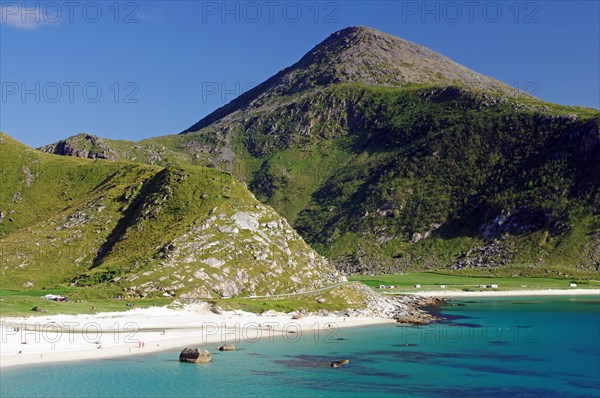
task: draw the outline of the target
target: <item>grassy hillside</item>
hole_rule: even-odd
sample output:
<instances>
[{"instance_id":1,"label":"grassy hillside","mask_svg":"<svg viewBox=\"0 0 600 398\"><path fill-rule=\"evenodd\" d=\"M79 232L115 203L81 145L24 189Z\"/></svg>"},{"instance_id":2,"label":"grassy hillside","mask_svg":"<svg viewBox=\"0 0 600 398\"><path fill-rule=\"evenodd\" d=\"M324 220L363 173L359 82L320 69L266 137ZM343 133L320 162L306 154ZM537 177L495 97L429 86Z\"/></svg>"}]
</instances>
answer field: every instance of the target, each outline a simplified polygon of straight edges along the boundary
<instances>
[{"instance_id":1,"label":"grassy hillside","mask_svg":"<svg viewBox=\"0 0 600 398\"><path fill-rule=\"evenodd\" d=\"M160 167L134 163L68 158L45 154L29 148L2 134L0 140L3 186L0 204L1 289L17 292L35 289L56 292L66 289L76 297L107 298L117 294L129 297L206 297L263 295L309 291L335 284L341 280L340 275L306 244L288 224L270 208L257 201L241 182L218 170L192 166ZM351 297L338 288L340 301Z\"/></svg>"},{"instance_id":2,"label":"grassy hillside","mask_svg":"<svg viewBox=\"0 0 600 398\"><path fill-rule=\"evenodd\" d=\"M491 78L477 73L419 45L368 28L350 27L333 34L295 63L179 134L145 140L139 143L115 142L81 135L43 149L49 152L95 158L127 159L159 165L200 164L227 171L245 182L258 199L282 214L317 251L332 260L340 270L365 273L433 269L490 269L538 275L567 271L591 276L600 271L600 114L599 110L546 103Z\"/></svg>"},{"instance_id":3,"label":"grassy hillside","mask_svg":"<svg viewBox=\"0 0 600 398\"><path fill-rule=\"evenodd\" d=\"M591 109L552 105L526 97L510 98L454 87L415 86L396 88L371 87L358 84L341 84L293 99L282 99L267 111L256 111L251 118L241 115L195 133L160 138L160 142L184 154L182 163L202 162L229 170L246 181L259 200L270 205L283 215L314 248L349 272L393 272L401 270L456 268L507 268L507 274L516 269L534 275L565 271L593 274L600 267L599 175L598 112ZM222 155L229 150L234 154L228 162ZM197 152L212 145L212 151Z\"/></svg>"}]
</instances>

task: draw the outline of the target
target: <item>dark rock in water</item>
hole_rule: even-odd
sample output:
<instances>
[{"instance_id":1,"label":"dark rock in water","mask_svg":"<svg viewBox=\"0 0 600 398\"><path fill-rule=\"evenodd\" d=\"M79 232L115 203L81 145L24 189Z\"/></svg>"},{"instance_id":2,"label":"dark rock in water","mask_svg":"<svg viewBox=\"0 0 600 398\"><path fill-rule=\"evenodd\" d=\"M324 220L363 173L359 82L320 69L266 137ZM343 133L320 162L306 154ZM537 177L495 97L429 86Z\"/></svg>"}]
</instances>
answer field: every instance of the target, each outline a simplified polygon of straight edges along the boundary
<instances>
[{"instance_id":1,"label":"dark rock in water","mask_svg":"<svg viewBox=\"0 0 600 398\"><path fill-rule=\"evenodd\" d=\"M397 323L403 324L422 325L428 324L434 322L439 319L432 315L428 313L421 311L414 311L409 313L404 316L396 318Z\"/></svg>"},{"instance_id":2,"label":"dark rock in water","mask_svg":"<svg viewBox=\"0 0 600 398\"><path fill-rule=\"evenodd\" d=\"M236 351L236 347L234 345L228 344L223 344L223 345L219 347L219 351Z\"/></svg>"},{"instance_id":3,"label":"dark rock in water","mask_svg":"<svg viewBox=\"0 0 600 398\"><path fill-rule=\"evenodd\" d=\"M210 352L206 350L202 350L198 348L186 348L180 353L179 360L180 362L195 363L206 363L211 361L211 356Z\"/></svg>"},{"instance_id":4,"label":"dark rock in water","mask_svg":"<svg viewBox=\"0 0 600 398\"><path fill-rule=\"evenodd\" d=\"M343 359L345 360L335 361L331 362L330 366L334 368L338 368L349 363L350 361L347 359Z\"/></svg>"}]
</instances>

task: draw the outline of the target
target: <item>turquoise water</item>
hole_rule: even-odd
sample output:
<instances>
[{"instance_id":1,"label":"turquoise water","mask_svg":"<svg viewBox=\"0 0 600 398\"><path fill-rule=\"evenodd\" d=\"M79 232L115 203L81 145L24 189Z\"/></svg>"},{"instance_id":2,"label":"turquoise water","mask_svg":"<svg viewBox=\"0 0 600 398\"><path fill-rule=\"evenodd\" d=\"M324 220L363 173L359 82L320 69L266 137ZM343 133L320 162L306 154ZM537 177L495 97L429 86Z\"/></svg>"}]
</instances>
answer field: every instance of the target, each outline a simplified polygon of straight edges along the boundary
<instances>
[{"instance_id":1,"label":"turquoise water","mask_svg":"<svg viewBox=\"0 0 600 398\"><path fill-rule=\"evenodd\" d=\"M213 349L213 363L199 365L178 363L178 350L132 358L3 370L0 377L0 396L53 397L81 396L88 397L126 396L131 397L184 397L289 396L355 397L422 396L449 397L490 396L538 397L600 397L600 300L596 297L561 298L515 298L454 300L455 306L440 307L440 313L449 319L440 324L418 327L389 325L341 330L336 333L304 334L293 343L280 337L273 341L239 342L237 352L221 353ZM350 359L350 365L336 369L329 367L328 360Z\"/></svg>"}]
</instances>

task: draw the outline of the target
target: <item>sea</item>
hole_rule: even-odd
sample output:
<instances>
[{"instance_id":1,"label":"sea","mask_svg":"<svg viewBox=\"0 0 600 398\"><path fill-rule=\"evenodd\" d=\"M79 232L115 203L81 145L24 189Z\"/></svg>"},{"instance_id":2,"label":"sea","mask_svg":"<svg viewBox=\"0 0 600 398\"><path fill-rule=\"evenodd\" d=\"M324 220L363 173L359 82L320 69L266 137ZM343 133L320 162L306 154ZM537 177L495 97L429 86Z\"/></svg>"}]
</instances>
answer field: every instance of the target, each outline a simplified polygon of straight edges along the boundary
<instances>
[{"instance_id":1,"label":"sea","mask_svg":"<svg viewBox=\"0 0 600 398\"><path fill-rule=\"evenodd\" d=\"M264 336L258 342L254 336L245 336L236 344L238 351L221 353L213 346L206 346L212 353L212 362L205 364L178 363L179 350L116 359L12 368L0 373L0 397L369 397L600 397L600 301L599 297L574 297L518 297L454 299L448 305L431 310L446 320L431 325L413 326L396 324L340 329L333 325L316 325L311 332ZM348 359L348 364L333 368L330 362Z\"/></svg>"}]
</instances>

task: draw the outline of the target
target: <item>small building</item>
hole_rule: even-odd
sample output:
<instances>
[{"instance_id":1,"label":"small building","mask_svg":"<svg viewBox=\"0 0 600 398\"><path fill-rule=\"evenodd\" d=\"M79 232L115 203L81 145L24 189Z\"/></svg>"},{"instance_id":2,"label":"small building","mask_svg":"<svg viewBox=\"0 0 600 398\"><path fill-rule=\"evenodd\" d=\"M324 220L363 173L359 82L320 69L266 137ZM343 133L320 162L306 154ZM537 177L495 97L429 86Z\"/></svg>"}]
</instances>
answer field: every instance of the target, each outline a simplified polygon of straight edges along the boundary
<instances>
[{"instance_id":1,"label":"small building","mask_svg":"<svg viewBox=\"0 0 600 398\"><path fill-rule=\"evenodd\" d=\"M480 290L481 289L484 289L488 287L485 285L479 285Z\"/></svg>"},{"instance_id":2,"label":"small building","mask_svg":"<svg viewBox=\"0 0 600 398\"><path fill-rule=\"evenodd\" d=\"M421 288L421 285L420 284L416 284L415 287L416 288Z\"/></svg>"},{"instance_id":3,"label":"small building","mask_svg":"<svg viewBox=\"0 0 600 398\"><path fill-rule=\"evenodd\" d=\"M445 289L447 287L444 285L440 285L441 290L442 289Z\"/></svg>"},{"instance_id":4,"label":"small building","mask_svg":"<svg viewBox=\"0 0 600 398\"><path fill-rule=\"evenodd\" d=\"M385 289L386 287L386 285L379 285L378 288L381 289Z\"/></svg>"},{"instance_id":5,"label":"small building","mask_svg":"<svg viewBox=\"0 0 600 398\"><path fill-rule=\"evenodd\" d=\"M492 284L491 283L490 288L495 289L499 288L498 287L498 285L496 284Z\"/></svg>"},{"instance_id":6,"label":"small building","mask_svg":"<svg viewBox=\"0 0 600 398\"><path fill-rule=\"evenodd\" d=\"M577 287L577 284L575 283L571 283L570 282L569 287Z\"/></svg>"}]
</instances>

